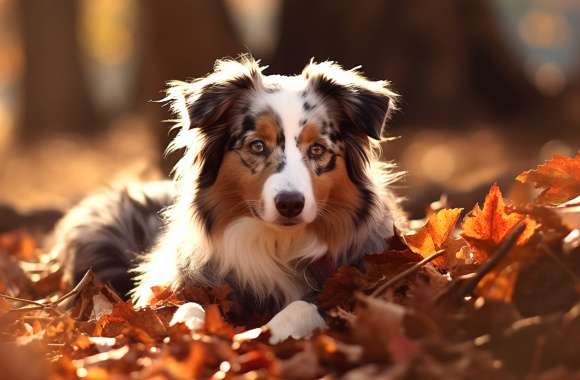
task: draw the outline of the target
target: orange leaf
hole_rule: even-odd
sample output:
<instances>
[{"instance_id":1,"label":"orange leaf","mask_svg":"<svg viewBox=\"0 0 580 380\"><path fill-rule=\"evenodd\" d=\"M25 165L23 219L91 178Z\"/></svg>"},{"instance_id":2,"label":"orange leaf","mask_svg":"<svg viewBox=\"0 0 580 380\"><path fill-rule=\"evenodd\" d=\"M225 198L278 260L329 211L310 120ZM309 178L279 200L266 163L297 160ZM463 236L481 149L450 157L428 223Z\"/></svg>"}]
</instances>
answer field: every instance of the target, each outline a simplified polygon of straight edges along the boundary
<instances>
[{"instance_id":1,"label":"orange leaf","mask_svg":"<svg viewBox=\"0 0 580 380\"><path fill-rule=\"evenodd\" d=\"M472 211L464 218L462 226L462 235L473 251L478 261L485 261L511 230L519 223L523 221L526 225L525 229L516 242L516 246L522 246L530 239L534 232L537 225L533 220L528 217L517 213L506 213L505 204L500 190L496 183L491 188L484 202L483 209L476 205Z\"/></svg>"},{"instance_id":2,"label":"orange leaf","mask_svg":"<svg viewBox=\"0 0 580 380\"><path fill-rule=\"evenodd\" d=\"M463 209L458 208L454 209L442 209L430 215L426 224L414 234L405 236L405 240L407 244L412 251L425 257L430 255L441 249L448 239L453 230L458 219Z\"/></svg>"},{"instance_id":3,"label":"orange leaf","mask_svg":"<svg viewBox=\"0 0 580 380\"><path fill-rule=\"evenodd\" d=\"M0 251L5 251L21 260L32 261L38 259L37 243L31 235L25 231L20 229L5 233L0 234Z\"/></svg>"},{"instance_id":4,"label":"orange leaf","mask_svg":"<svg viewBox=\"0 0 580 380\"><path fill-rule=\"evenodd\" d=\"M558 155L540 165L534 170L525 171L516 177L516 180L523 183L533 183L536 188L544 189L538 198L538 202L542 204L550 204L555 205L563 203L572 199L580 195L580 152L578 152L574 158Z\"/></svg>"},{"instance_id":5,"label":"orange leaf","mask_svg":"<svg viewBox=\"0 0 580 380\"><path fill-rule=\"evenodd\" d=\"M488 259L514 227L521 222L525 223L525 228L512 249L504 259L489 273L482 280L478 286L478 293L487 298L506 302L510 302L521 263L532 258L537 250L529 248L526 244L532 236L537 226L536 222L527 216L517 213L507 213L504 201L499 187L495 183L487 195L482 209L477 205L464 219L462 226L462 235L467 242L478 261L482 262Z\"/></svg>"},{"instance_id":6,"label":"orange leaf","mask_svg":"<svg viewBox=\"0 0 580 380\"><path fill-rule=\"evenodd\" d=\"M205 309L205 328L209 333L227 337L232 339L236 332L232 326L225 321L219 308L219 305L215 304L210 304Z\"/></svg>"}]
</instances>

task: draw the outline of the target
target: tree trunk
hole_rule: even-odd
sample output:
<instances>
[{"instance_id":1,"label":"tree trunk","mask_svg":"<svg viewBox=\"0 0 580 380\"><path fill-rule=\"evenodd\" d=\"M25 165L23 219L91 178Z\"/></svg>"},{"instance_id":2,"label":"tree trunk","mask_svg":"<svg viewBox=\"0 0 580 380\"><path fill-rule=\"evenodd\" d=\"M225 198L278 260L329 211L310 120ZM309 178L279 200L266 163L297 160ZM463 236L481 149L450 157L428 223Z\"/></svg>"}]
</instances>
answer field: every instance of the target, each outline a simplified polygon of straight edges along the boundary
<instances>
[{"instance_id":1,"label":"tree trunk","mask_svg":"<svg viewBox=\"0 0 580 380\"><path fill-rule=\"evenodd\" d=\"M143 63L141 76L143 81L142 102L147 116L159 135L160 151L164 150L169 140L169 125L160 122L170 118L166 107L162 109L160 104L149 101L162 99L166 82L170 80L187 80L207 74L211 70L216 59L227 56L234 57L244 51L242 43L238 39L224 2L216 0L206 1L176 0L170 2L155 0L146 0L142 2L143 16ZM174 155L163 160L162 167L167 174L178 157Z\"/></svg>"},{"instance_id":2,"label":"tree trunk","mask_svg":"<svg viewBox=\"0 0 580 380\"><path fill-rule=\"evenodd\" d=\"M85 132L93 130L96 125L96 115L87 86L82 66L81 53L77 39L78 8L80 3L76 0L28 0L17 2L24 47L25 65L23 81L23 98L21 104L20 126L18 131L25 142L41 134L47 134L57 132Z\"/></svg>"},{"instance_id":3,"label":"tree trunk","mask_svg":"<svg viewBox=\"0 0 580 380\"><path fill-rule=\"evenodd\" d=\"M311 57L336 60L347 67L362 65L362 70L373 79L389 79L394 89L402 95L402 111L397 115L398 121L410 124L452 124L488 118L512 118L538 100L539 94L527 79L522 66L506 45L489 4L484 0L412 0L400 1L366 0L362 3L354 0L337 1L331 0L294 0L285 2L282 13L281 37L277 56L272 65L271 72L297 73Z\"/></svg>"}]
</instances>

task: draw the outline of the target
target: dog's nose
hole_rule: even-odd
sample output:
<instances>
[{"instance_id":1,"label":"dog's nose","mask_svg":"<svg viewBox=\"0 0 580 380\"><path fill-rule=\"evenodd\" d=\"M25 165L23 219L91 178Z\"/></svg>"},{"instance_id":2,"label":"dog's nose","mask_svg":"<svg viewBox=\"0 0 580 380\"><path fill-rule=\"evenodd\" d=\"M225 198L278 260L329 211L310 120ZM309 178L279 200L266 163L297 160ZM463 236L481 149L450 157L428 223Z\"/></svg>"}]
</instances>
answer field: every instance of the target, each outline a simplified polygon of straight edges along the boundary
<instances>
[{"instance_id":1,"label":"dog's nose","mask_svg":"<svg viewBox=\"0 0 580 380\"><path fill-rule=\"evenodd\" d=\"M275 204L278 211L281 215L285 217L290 218L294 217L300 214L304 207L305 200L303 195L298 192L280 192L275 198Z\"/></svg>"}]
</instances>

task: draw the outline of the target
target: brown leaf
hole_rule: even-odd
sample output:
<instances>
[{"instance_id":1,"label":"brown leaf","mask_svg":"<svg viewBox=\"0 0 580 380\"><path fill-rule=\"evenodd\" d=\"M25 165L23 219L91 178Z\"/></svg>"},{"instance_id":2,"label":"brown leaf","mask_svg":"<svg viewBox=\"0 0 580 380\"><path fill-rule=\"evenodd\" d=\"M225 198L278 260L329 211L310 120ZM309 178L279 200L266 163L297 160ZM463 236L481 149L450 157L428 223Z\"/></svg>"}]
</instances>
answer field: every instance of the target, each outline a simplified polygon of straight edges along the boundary
<instances>
[{"instance_id":1,"label":"brown leaf","mask_svg":"<svg viewBox=\"0 0 580 380\"><path fill-rule=\"evenodd\" d=\"M389 351L389 345L392 339L404 335L403 321L406 313L406 309L400 305L369 297L363 297L357 307L357 319L353 329L353 334L356 342L363 347L365 357L370 360L383 360Z\"/></svg>"},{"instance_id":2,"label":"brown leaf","mask_svg":"<svg viewBox=\"0 0 580 380\"><path fill-rule=\"evenodd\" d=\"M319 305L322 309L327 310L337 307L341 307L350 310L354 304L354 293L359 290L368 288L370 283L368 277L355 267L349 266L343 266L336 271L326 282L319 296Z\"/></svg>"},{"instance_id":3,"label":"brown leaf","mask_svg":"<svg viewBox=\"0 0 580 380\"><path fill-rule=\"evenodd\" d=\"M555 205L563 203L572 199L580 195L580 151L573 158L560 155L556 155L551 159L540 165L535 169L524 172L517 176L516 180L525 183L533 183L535 187L543 190L537 200L540 204L548 204Z\"/></svg>"}]
</instances>

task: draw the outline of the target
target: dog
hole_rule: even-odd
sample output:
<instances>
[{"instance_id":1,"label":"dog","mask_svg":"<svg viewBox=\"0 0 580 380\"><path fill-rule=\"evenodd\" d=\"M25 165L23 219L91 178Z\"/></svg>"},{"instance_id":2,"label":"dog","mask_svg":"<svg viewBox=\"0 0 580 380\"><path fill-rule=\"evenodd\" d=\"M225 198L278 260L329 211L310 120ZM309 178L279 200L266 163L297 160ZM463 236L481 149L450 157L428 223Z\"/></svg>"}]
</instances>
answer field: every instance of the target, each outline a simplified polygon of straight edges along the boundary
<instances>
[{"instance_id":1,"label":"dog","mask_svg":"<svg viewBox=\"0 0 580 380\"><path fill-rule=\"evenodd\" d=\"M395 224L405 219L398 200L388 187L401 176L392 165L379 161L378 149L386 122L395 108L397 96L385 81L371 81L355 70L346 70L334 62L310 62L298 76L267 75L252 57L243 56L237 59L217 60L213 73L190 82L170 82L165 100L177 117L174 122L178 132L167 150L183 152L170 181L131 185L123 189L112 189L85 199L65 216L57 228L53 253L64 262L66 278L77 283L89 268L103 281L112 284L121 294L129 294L137 306L148 305L154 286L166 287L177 292L189 287L228 284L249 309L280 311L272 320L274 341L305 335L325 324L311 302L325 279L340 265L357 263L365 255L382 252Z\"/></svg>"}]
</instances>

